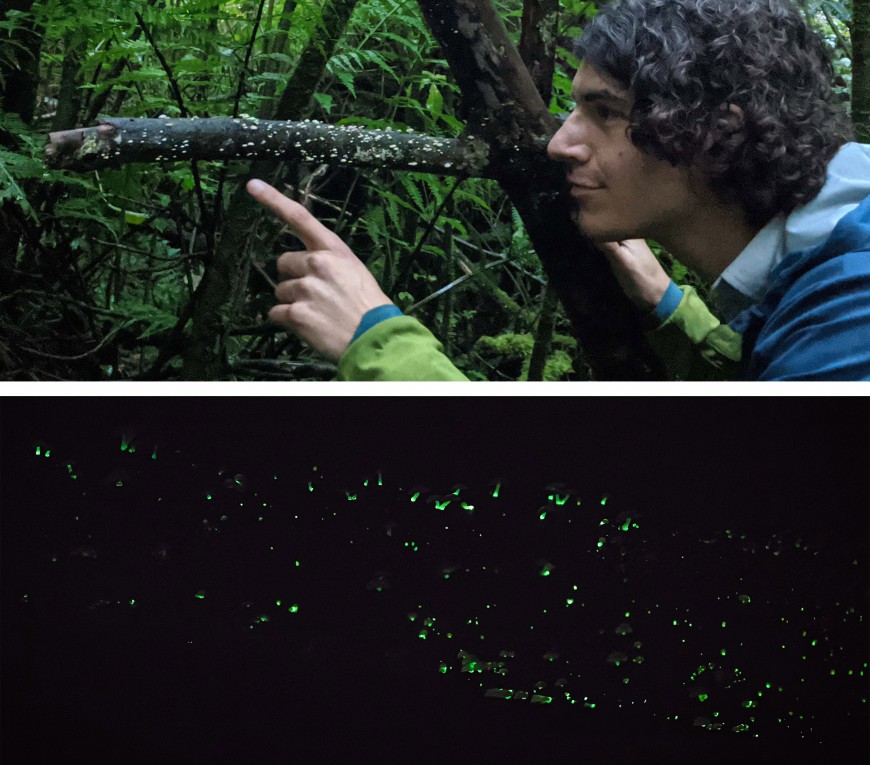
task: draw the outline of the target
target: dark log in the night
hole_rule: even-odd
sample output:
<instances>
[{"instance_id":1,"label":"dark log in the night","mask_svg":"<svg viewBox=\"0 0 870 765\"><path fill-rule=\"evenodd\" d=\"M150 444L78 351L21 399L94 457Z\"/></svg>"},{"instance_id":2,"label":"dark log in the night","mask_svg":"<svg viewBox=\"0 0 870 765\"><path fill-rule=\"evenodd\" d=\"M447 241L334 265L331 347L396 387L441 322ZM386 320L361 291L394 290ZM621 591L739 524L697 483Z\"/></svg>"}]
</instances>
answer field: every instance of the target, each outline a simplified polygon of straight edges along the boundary
<instances>
[{"instance_id":1,"label":"dark log in the night","mask_svg":"<svg viewBox=\"0 0 870 765\"><path fill-rule=\"evenodd\" d=\"M46 162L49 167L78 170L90 170L136 162L245 159L300 159L305 162L367 167L388 167L393 169L487 178L490 174L488 145L481 141L430 137L420 134L364 129L353 126L337 126L310 120L298 122L224 118L176 119L115 118L104 120L96 127L51 133L45 151Z\"/></svg>"}]
</instances>

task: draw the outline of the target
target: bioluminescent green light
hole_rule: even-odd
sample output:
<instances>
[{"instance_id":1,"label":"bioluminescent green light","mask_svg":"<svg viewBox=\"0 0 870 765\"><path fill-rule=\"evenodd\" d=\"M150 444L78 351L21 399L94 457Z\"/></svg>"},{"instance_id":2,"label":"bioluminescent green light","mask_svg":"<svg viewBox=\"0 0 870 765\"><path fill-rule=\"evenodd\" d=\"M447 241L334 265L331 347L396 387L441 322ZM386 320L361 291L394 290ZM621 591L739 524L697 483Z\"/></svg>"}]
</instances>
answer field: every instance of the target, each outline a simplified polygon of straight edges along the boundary
<instances>
[{"instance_id":1,"label":"bioluminescent green light","mask_svg":"<svg viewBox=\"0 0 870 765\"><path fill-rule=\"evenodd\" d=\"M356 501L357 499L357 495L355 494L351 494L346 492L346 494L348 501Z\"/></svg>"},{"instance_id":2,"label":"bioluminescent green light","mask_svg":"<svg viewBox=\"0 0 870 765\"><path fill-rule=\"evenodd\" d=\"M757 702L753 700L746 700L742 702L742 706L745 708L752 708L757 706Z\"/></svg>"},{"instance_id":3,"label":"bioluminescent green light","mask_svg":"<svg viewBox=\"0 0 870 765\"><path fill-rule=\"evenodd\" d=\"M122 443L121 441L120 449L122 452L126 452L129 448L129 444L125 438L122 438Z\"/></svg>"},{"instance_id":4,"label":"bioluminescent green light","mask_svg":"<svg viewBox=\"0 0 870 765\"><path fill-rule=\"evenodd\" d=\"M369 483L369 479L366 479L363 484L365 486L363 487L368 487Z\"/></svg>"},{"instance_id":5,"label":"bioluminescent green light","mask_svg":"<svg viewBox=\"0 0 870 765\"><path fill-rule=\"evenodd\" d=\"M720 650L720 654L723 656L726 656L726 649L724 648Z\"/></svg>"},{"instance_id":6,"label":"bioluminescent green light","mask_svg":"<svg viewBox=\"0 0 870 765\"><path fill-rule=\"evenodd\" d=\"M496 485L492 495L494 498L498 498L500 490L501 484L499 481Z\"/></svg>"},{"instance_id":7,"label":"bioluminescent green light","mask_svg":"<svg viewBox=\"0 0 870 765\"><path fill-rule=\"evenodd\" d=\"M152 453L151 458L152 460L156 460L157 458L157 450L155 449Z\"/></svg>"},{"instance_id":8,"label":"bioluminescent green light","mask_svg":"<svg viewBox=\"0 0 870 765\"><path fill-rule=\"evenodd\" d=\"M119 479L119 480L116 481L115 486L118 487L123 487L124 485L123 481Z\"/></svg>"},{"instance_id":9,"label":"bioluminescent green light","mask_svg":"<svg viewBox=\"0 0 870 765\"><path fill-rule=\"evenodd\" d=\"M299 560L296 560L295 562L295 566L298 567L300 567L301 564Z\"/></svg>"},{"instance_id":10,"label":"bioluminescent green light","mask_svg":"<svg viewBox=\"0 0 870 765\"><path fill-rule=\"evenodd\" d=\"M598 539L597 543L597 547L599 548L603 547L606 541L606 538L602 537Z\"/></svg>"},{"instance_id":11,"label":"bioluminescent green light","mask_svg":"<svg viewBox=\"0 0 870 765\"><path fill-rule=\"evenodd\" d=\"M129 604L130 605L132 606L135 605L136 602L135 599L130 599Z\"/></svg>"},{"instance_id":12,"label":"bioluminescent green light","mask_svg":"<svg viewBox=\"0 0 870 765\"><path fill-rule=\"evenodd\" d=\"M565 495L564 497L561 497L557 495L556 498L556 502L557 506L564 506L567 502L569 498L569 495Z\"/></svg>"},{"instance_id":13,"label":"bioluminescent green light","mask_svg":"<svg viewBox=\"0 0 870 765\"><path fill-rule=\"evenodd\" d=\"M726 627L726 621L722 621L721 623L721 627L724 628Z\"/></svg>"},{"instance_id":14,"label":"bioluminescent green light","mask_svg":"<svg viewBox=\"0 0 870 765\"><path fill-rule=\"evenodd\" d=\"M196 599L204 599L205 597L205 593L202 589L195 594Z\"/></svg>"},{"instance_id":15,"label":"bioluminescent green light","mask_svg":"<svg viewBox=\"0 0 870 765\"><path fill-rule=\"evenodd\" d=\"M572 598L567 598L566 600L566 604L569 605L574 605L572 604L576 601Z\"/></svg>"},{"instance_id":16,"label":"bioluminescent green light","mask_svg":"<svg viewBox=\"0 0 870 765\"><path fill-rule=\"evenodd\" d=\"M630 612L626 611L624 615L626 619L630 617Z\"/></svg>"},{"instance_id":17,"label":"bioluminescent green light","mask_svg":"<svg viewBox=\"0 0 870 765\"><path fill-rule=\"evenodd\" d=\"M420 639L426 639L428 634L428 630L426 629L421 629L417 636Z\"/></svg>"},{"instance_id":18,"label":"bioluminescent green light","mask_svg":"<svg viewBox=\"0 0 870 765\"><path fill-rule=\"evenodd\" d=\"M532 694L531 703L551 703L553 699L549 696L540 695L536 694Z\"/></svg>"},{"instance_id":19,"label":"bioluminescent green light","mask_svg":"<svg viewBox=\"0 0 870 765\"><path fill-rule=\"evenodd\" d=\"M441 663L439 667L439 672L443 674L444 674L448 671L448 667L445 663Z\"/></svg>"},{"instance_id":20,"label":"bioluminescent green light","mask_svg":"<svg viewBox=\"0 0 870 765\"><path fill-rule=\"evenodd\" d=\"M51 453L50 449L46 449L44 456L45 458L49 458Z\"/></svg>"},{"instance_id":21,"label":"bioluminescent green light","mask_svg":"<svg viewBox=\"0 0 870 765\"><path fill-rule=\"evenodd\" d=\"M631 519L629 516L626 521L620 526L620 529L625 532L628 531L631 526Z\"/></svg>"},{"instance_id":22,"label":"bioluminescent green light","mask_svg":"<svg viewBox=\"0 0 870 765\"><path fill-rule=\"evenodd\" d=\"M545 519L547 514L546 511L544 511L539 515L539 519L542 520L544 520Z\"/></svg>"},{"instance_id":23,"label":"bioluminescent green light","mask_svg":"<svg viewBox=\"0 0 870 765\"><path fill-rule=\"evenodd\" d=\"M455 496L459 496L460 494L461 489L459 488L456 489L456 490L451 493Z\"/></svg>"},{"instance_id":24,"label":"bioluminescent green light","mask_svg":"<svg viewBox=\"0 0 870 765\"><path fill-rule=\"evenodd\" d=\"M412 502L416 502L420 495L420 492L417 492L413 494L410 500Z\"/></svg>"},{"instance_id":25,"label":"bioluminescent green light","mask_svg":"<svg viewBox=\"0 0 870 765\"><path fill-rule=\"evenodd\" d=\"M297 604L293 604L287 609L291 613L297 613L299 610L299 605Z\"/></svg>"},{"instance_id":26,"label":"bioluminescent green light","mask_svg":"<svg viewBox=\"0 0 870 765\"><path fill-rule=\"evenodd\" d=\"M280 607L282 605L282 601L280 600L276 600L276 605Z\"/></svg>"},{"instance_id":27,"label":"bioluminescent green light","mask_svg":"<svg viewBox=\"0 0 870 765\"><path fill-rule=\"evenodd\" d=\"M745 594L741 594L738 599L741 604L747 604L751 602L750 596Z\"/></svg>"},{"instance_id":28,"label":"bioluminescent green light","mask_svg":"<svg viewBox=\"0 0 870 765\"><path fill-rule=\"evenodd\" d=\"M462 509L469 511L473 511L475 509L474 505L467 503L463 501L461 504Z\"/></svg>"},{"instance_id":29,"label":"bioluminescent green light","mask_svg":"<svg viewBox=\"0 0 870 765\"><path fill-rule=\"evenodd\" d=\"M606 495L605 497L603 497L600 503L603 506L607 504L608 498Z\"/></svg>"},{"instance_id":30,"label":"bioluminescent green light","mask_svg":"<svg viewBox=\"0 0 870 765\"><path fill-rule=\"evenodd\" d=\"M383 484L382 476L380 472L378 472L378 486L382 486Z\"/></svg>"},{"instance_id":31,"label":"bioluminescent green light","mask_svg":"<svg viewBox=\"0 0 870 765\"><path fill-rule=\"evenodd\" d=\"M706 701L709 697L708 694L707 694L702 693L698 695L698 700L702 702Z\"/></svg>"},{"instance_id":32,"label":"bioluminescent green light","mask_svg":"<svg viewBox=\"0 0 870 765\"><path fill-rule=\"evenodd\" d=\"M41 448L38 444L35 449L35 455L37 456L41 456Z\"/></svg>"},{"instance_id":33,"label":"bioluminescent green light","mask_svg":"<svg viewBox=\"0 0 870 765\"><path fill-rule=\"evenodd\" d=\"M437 501L436 499L435 504L436 509L442 511L446 509L449 504L452 501L448 499L442 502Z\"/></svg>"}]
</instances>

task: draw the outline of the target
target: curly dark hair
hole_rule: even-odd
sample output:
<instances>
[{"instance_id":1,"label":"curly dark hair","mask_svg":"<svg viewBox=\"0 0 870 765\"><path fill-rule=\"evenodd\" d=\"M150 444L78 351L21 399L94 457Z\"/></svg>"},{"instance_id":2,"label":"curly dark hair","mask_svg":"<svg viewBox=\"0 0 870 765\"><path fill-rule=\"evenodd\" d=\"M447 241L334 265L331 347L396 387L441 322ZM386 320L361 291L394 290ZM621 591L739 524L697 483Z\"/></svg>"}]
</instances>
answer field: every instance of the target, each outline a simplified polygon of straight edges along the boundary
<instances>
[{"instance_id":1,"label":"curly dark hair","mask_svg":"<svg viewBox=\"0 0 870 765\"><path fill-rule=\"evenodd\" d=\"M750 224L763 225L777 213L786 213L812 200L824 184L827 164L842 144L852 139L852 126L844 108L832 95L833 68L825 44L806 24L790 0L620 0L604 7L585 29L576 46L576 55L620 83L635 96L629 127L632 143L643 151L673 164L698 167L715 193L726 202L740 202Z\"/></svg>"}]
</instances>

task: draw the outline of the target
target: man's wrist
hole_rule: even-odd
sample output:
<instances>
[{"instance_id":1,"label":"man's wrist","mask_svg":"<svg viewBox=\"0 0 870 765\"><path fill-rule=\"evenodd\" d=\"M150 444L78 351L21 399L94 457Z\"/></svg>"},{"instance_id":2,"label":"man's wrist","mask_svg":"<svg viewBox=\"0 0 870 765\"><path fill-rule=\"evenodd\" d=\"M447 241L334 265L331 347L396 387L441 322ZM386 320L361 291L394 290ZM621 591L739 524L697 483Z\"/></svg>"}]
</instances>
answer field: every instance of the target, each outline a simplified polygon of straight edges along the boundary
<instances>
[{"instance_id":1,"label":"man's wrist","mask_svg":"<svg viewBox=\"0 0 870 765\"><path fill-rule=\"evenodd\" d=\"M659 322L661 324L668 320L676 310L680 303L683 297L683 292L671 279L664 293L652 313Z\"/></svg>"}]
</instances>

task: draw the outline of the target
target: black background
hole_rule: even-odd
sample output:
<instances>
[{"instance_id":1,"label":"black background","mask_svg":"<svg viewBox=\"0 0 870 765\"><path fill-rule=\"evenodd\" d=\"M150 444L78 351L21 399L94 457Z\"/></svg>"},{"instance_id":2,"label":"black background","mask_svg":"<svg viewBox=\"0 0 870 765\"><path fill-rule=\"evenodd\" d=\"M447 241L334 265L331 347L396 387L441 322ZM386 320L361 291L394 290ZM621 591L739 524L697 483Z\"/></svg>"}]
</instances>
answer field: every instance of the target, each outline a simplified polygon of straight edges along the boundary
<instances>
[{"instance_id":1,"label":"black background","mask_svg":"<svg viewBox=\"0 0 870 765\"><path fill-rule=\"evenodd\" d=\"M112 474L121 433L135 434L138 444L158 445L160 454L194 455L204 472L226 466L244 475L251 486L265 486L273 472L298 483L321 464L336 487L381 470L393 481L432 487L483 486L502 479L517 503L534 504L548 482L559 481L660 513L672 528L786 528L859 557L866 572L870 499L870 408L864 399L800 398L390 398L24 398L2 401L2 745L4 762L233 762L356 761L377 756L388 761L517 762L529 757L594 761L680 761L787 756L793 761L815 761L821 751L867 760L867 714L820 731L812 742L772 736L757 740L674 729L632 714L580 718L569 709L520 707L469 694L432 671L428 658L388 639L398 617L388 606L344 596L344 581L355 574L352 560L312 585L309 600L336 604L314 615L292 646L279 631L253 636L222 629L220 614L208 609L180 624L169 617L190 603L185 559L162 578L137 579L148 561L102 561L103 572L167 609L86 610L75 598L94 582L71 580L52 608L36 610L21 601L21 591L45 589L44 542L70 509L52 506L51 486L36 485L32 444L39 442ZM136 539L156 532L141 512L107 519L94 510L107 547L135 549ZM267 561L253 560L242 536L233 556L226 557L225 584L267 582L274 574ZM329 537L310 532L311 557L334 555ZM175 497L183 497L188 476L179 468ZM196 638L193 652L182 638Z\"/></svg>"}]
</instances>

